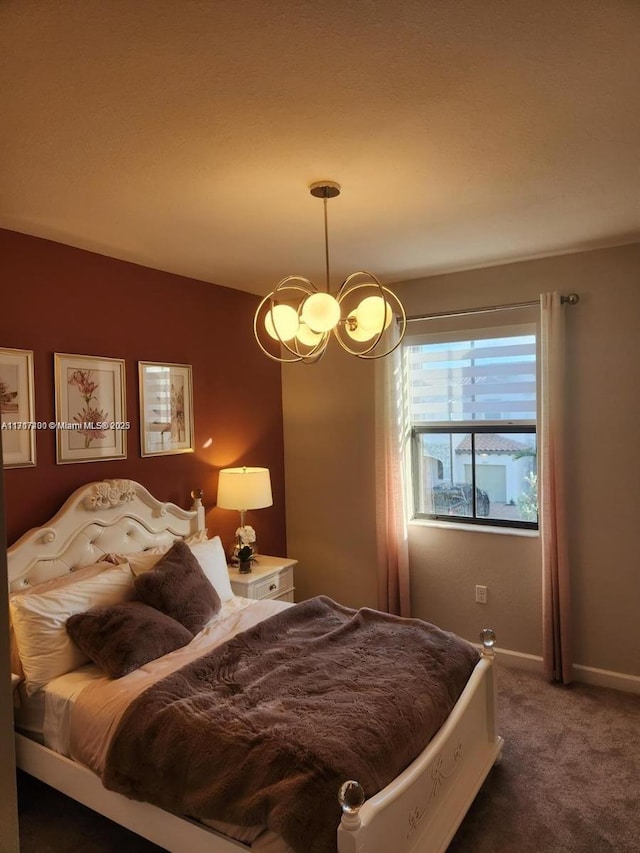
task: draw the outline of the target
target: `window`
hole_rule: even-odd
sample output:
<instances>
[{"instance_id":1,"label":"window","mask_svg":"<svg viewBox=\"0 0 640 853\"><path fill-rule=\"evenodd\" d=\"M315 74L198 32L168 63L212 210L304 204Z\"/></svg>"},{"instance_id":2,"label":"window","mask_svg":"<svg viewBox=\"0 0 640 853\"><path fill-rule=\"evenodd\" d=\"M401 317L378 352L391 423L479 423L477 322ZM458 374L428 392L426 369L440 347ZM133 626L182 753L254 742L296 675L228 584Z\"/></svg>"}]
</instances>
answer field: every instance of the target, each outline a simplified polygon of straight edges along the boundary
<instances>
[{"instance_id":1,"label":"window","mask_svg":"<svg viewBox=\"0 0 640 853\"><path fill-rule=\"evenodd\" d=\"M479 524L538 529L536 413L536 335L534 326L523 325L450 334L443 333L410 338L404 347L408 385L408 401L411 430L411 467L415 517Z\"/></svg>"}]
</instances>

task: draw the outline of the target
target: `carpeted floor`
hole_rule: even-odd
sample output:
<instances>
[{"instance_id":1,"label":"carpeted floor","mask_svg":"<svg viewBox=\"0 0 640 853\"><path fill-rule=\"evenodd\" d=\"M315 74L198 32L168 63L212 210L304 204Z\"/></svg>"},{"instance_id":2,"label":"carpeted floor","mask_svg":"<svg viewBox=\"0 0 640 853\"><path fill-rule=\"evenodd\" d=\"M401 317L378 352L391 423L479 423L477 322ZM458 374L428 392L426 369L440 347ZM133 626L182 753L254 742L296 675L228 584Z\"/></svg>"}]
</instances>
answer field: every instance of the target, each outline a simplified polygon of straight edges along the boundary
<instances>
[{"instance_id":1,"label":"carpeted floor","mask_svg":"<svg viewBox=\"0 0 640 853\"><path fill-rule=\"evenodd\" d=\"M506 742L502 763L493 769L450 846L449 853L615 853L640 853L640 697L578 684L568 688L549 685L539 677L519 670L499 669L499 730ZM22 853L157 853L161 849L132 834L25 775L19 773L20 839Z\"/></svg>"},{"instance_id":2,"label":"carpeted floor","mask_svg":"<svg viewBox=\"0 0 640 853\"><path fill-rule=\"evenodd\" d=\"M606 853L640 853L640 696L577 684L566 687L550 684L534 674L500 668L499 673L499 732L505 739L502 762L492 770L449 848L449 853Z\"/></svg>"}]
</instances>

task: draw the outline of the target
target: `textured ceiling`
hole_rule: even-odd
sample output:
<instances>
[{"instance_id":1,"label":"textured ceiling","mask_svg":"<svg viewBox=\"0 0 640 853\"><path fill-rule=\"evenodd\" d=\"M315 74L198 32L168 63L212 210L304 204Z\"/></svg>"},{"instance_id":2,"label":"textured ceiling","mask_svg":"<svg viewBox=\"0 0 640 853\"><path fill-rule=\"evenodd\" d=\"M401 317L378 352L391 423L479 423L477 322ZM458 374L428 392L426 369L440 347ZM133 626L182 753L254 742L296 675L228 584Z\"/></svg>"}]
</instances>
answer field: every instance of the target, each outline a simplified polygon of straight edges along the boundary
<instances>
[{"instance_id":1,"label":"textured ceiling","mask_svg":"<svg viewBox=\"0 0 640 853\"><path fill-rule=\"evenodd\" d=\"M209 0L113 0L98 2L4 0L0 7L0 225L165 270L255 292L265 292L282 277L294 272L323 281L322 203L308 195L308 183L325 177L342 183L343 195L328 204L334 286L354 269L371 269L387 282L507 260L640 240L640 3L636 0L323 0Z\"/></svg>"}]
</instances>

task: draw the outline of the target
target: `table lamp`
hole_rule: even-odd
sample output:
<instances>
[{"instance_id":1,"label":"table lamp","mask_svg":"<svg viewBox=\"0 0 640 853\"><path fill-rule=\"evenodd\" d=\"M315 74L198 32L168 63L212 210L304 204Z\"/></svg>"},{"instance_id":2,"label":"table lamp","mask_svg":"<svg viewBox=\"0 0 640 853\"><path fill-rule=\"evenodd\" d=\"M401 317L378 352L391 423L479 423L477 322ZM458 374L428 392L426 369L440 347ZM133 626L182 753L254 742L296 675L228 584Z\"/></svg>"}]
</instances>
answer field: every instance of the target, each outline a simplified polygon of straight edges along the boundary
<instances>
[{"instance_id":1,"label":"table lamp","mask_svg":"<svg viewBox=\"0 0 640 853\"><path fill-rule=\"evenodd\" d=\"M224 509L234 509L240 511L240 528L245 528L245 515L248 510L264 508L273 505L269 468L251 467L246 467L228 468L220 470L218 483L217 506ZM237 542L232 556L235 558L238 546L245 543Z\"/></svg>"}]
</instances>

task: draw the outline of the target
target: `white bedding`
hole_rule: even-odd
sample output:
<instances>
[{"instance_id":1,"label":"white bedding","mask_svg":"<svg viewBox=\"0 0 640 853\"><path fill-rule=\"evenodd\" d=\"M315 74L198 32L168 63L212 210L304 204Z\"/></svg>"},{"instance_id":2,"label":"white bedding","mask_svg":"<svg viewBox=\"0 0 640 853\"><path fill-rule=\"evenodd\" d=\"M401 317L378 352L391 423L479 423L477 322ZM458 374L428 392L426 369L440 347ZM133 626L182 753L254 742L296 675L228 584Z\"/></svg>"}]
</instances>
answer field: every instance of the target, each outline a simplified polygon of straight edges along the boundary
<instances>
[{"instance_id":1,"label":"white bedding","mask_svg":"<svg viewBox=\"0 0 640 853\"><path fill-rule=\"evenodd\" d=\"M24 682L20 682L14 695L14 720L16 729L43 743L42 737L45 711L45 694L43 690L37 692L33 697L28 697L24 688Z\"/></svg>"},{"instance_id":2,"label":"white bedding","mask_svg":"<svg viewBox=\"0 0 640 853\"><path fill-rule=\"evenodd\" d=\"M77 698L84 689L92 683L105 677L93 663L85 665L74 671L59 677L48 683L44 691L45 702L43 728L42 734L45 746L65 756L70 756L70 742L71 716L74 704Z\"/></svg>"},{"instance_id":3,"label":"white bedding","mask_svg":"<svg viewBox=\"0 0 640 853\"><path fill-rule=\"evenodd\" d=\"M14 709L15 726L20 731L39 741L49 748L64 755L69 756L69 718L73 702L83 688L102 675L94 664L89 663L72 672L53 679L43 688L29 696L24 688L24 683L20 683L18 690L18 700Z\"/></svg>"}]
</instances>

